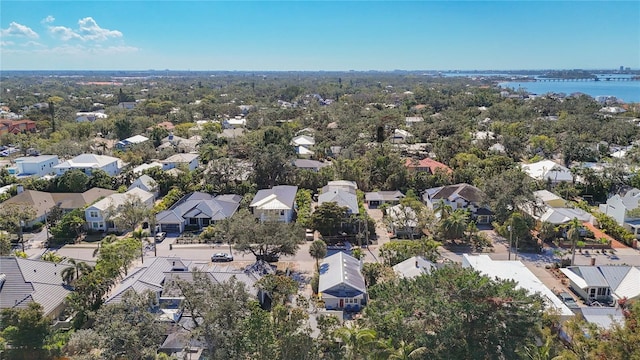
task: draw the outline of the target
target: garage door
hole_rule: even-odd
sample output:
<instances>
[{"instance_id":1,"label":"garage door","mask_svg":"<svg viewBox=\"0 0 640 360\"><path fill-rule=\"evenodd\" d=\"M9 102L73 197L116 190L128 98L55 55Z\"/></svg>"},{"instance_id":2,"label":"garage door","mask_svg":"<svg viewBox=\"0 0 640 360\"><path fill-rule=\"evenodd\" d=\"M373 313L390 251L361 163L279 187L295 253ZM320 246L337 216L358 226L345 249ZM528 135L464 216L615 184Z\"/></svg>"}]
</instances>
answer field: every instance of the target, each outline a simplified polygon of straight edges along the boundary
<instances>
[{"instance_id":1,"label":"garage door","mask_svg":"<svg viewBox=\"0 0 640 360\"><path fill-rule=\"evenodd\" d=\"M176 234L180 233L180 228L179 224L161 224L161 231L166 232L172 234Z\"/></svg>"}]
</instances>

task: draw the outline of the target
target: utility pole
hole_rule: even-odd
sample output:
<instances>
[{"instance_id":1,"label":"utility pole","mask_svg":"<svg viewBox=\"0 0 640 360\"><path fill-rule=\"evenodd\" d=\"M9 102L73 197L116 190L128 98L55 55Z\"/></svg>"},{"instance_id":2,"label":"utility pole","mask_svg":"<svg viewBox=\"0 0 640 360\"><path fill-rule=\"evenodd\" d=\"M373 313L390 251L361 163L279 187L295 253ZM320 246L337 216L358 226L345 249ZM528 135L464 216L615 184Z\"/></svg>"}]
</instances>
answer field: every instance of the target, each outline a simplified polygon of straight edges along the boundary
<instances>
[{"instance_id":1,"label":"utility pole","mask_svg":"<svg viewBox=\"0 0 640 360\"><path fill-rule=\"evenodd\" d=\"M511 225L509 225L508 228L509 234L510 232L510 237L508 249L508 260L511 260L511 249L513 234Z\"/></svg>"}]
</instances>

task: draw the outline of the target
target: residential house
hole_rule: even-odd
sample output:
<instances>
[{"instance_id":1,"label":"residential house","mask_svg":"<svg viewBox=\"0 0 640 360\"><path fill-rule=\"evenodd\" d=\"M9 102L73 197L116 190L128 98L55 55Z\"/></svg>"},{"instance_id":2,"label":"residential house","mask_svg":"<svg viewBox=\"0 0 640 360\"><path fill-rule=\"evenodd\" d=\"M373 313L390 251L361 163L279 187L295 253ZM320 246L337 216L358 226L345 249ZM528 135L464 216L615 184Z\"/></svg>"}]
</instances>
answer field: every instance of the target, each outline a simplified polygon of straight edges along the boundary
<instances>
[{"instance_id":1,"label":"residential house","mask_svg":"<svg viewBox=\"0 0 640 360\"><path fill-rule=\"evenodd\" d=\"M422 117L417 117L413 116L415 117L405 117L405 124L407 127L411 127L419 123L424 122L424 118Z\"/></svg>"},{"instance_id":2,"label":"residential house","mask_svg":"<svg viewBox=\"0 0 640 360\"><path fill-rule=\"evenodd\" d=\"M365 193L365 201L369 208L376 208L384 204L393 205L397 205L401 199L406 196L399 191L379 191L375 192L371 192Z\"/></svg>"},{"instance_id":3,"label":"residential house","mask_svg":"<svg viewBox=\"0 0 640 360\"><path fill-rule=\"evenodd\" d=\"M59 164L59 160L57 155L38 155L40 156L21 157L14 160L17 167L17 175L20 177L26 177L30 176L38 178L47 175L56 173L54 166Z\"/></svg>"},{"instance_id":4,"label":"residential house","mask_svg":"<svg viewBox=\"0 0 640 360\"><path fill-rule=\"evenodd\" d=\"M640 268L631 266L606 265L602 266L571 266L560 269L569 279L571 289L588 303L595 301L608 303L614 300L626 299L633 300L640 298Z\"/></svg>"},{"instance_id":5,"label":"residential house","mask_svg":"<svg viewBox=\"0 0 640 360\"><path fill-rule=\"evenodd\" d=\"M259 190L256 194L250 205L251 210L255 217L262 221L275 220L288 223L293 221L296 209L295 199L298 187L287 185L279 185L272 188Z\"/></svg>"},{"instance_id":6,"label":"residential house","mask_svg":"<svg viewBox=\"0 0 640 360\"><path fill-rule=\"evenodd\" d=\"M352 193L356 195L358 187L356 181L338 180L330 181L321 189L321 193L327 192L338 189Z\"/></svg>"},{"instance_id":7,"label":"residential house","mask_svg":"<svg viewBox=\"0 0 640 360\"><path fill-rule=\"evenodd\" d=\"M136 135L123 140L121 140L115 144L115 147L120 150L124 150L128 149L132 146L134 145L141 144L149 140L149 138L141 135Z\"/></svg>"},{"instance_id":8,"label":"residential house","mask_svg":"<svg viewBox=\"0 0 640 360\"><path fill-rule=\"evenodd\" d=\"M144 207L151 208L154 203L154 195L136 187L124 193L115 193L106 197L90 206L85 209L85 218L89 229L94 231L107 232L109 231L118 232L124 229L118 229L111 217L117 217L120 207L131 199L138 198ZM111 211L115 212L110 214Z\"/></svg>"},{"instance_id":9,"label":"residential house","mask_svg":"<svg viewBox=\"0 0 640 360\"><path fill-rule=\"evenodd\" d=\"M72 289L64 284L61 274L69 266L63 263L56 263L39 260L27 259L14 256L0 257L0 309L18 308L23 309L28 307L29 303L35 302L41 305L45 316L54 319L61 315L64 309L67 296Z\"/></svg>"},{"instance_id":10,"label":"residential house","mask_svg":"<svg viewBox=\"0 0 640 360\"><path fill-rule=\"evenodd\" d=\"M318 292L325 305L325 309L330 310L359 311L367 302L367 291L364 278L361 272L361 262L357 259L343 252L338 252L323 259L322 263L320 264Z\"/></svg>"},{"instance_id":11,"label":"residential house","mask_svg":"<svg viewBox=\"0 0 640 360\"><path fill-rule=\"evenodd\" d=\"M88 154L81 154L71 159L54 166L54 168L59 176L70 170L80 170L90 176L93 170L99 169L104 171L111 176L117 175L123 167L123 163L120 159L113 157L104 155Z\"/></svg>"},{"instance_id":12,"label":"residential house","mask_svg":"<svg viewBox=\"0 0 640 360\"><path fill-rule=\"evenodd\" d=\"M560 197L546 190L540 190L533 193L534 197L534 201L523 205L519 208L524 212L540 223L547 222L555 225L566 224L575 218L582 222L587 222L593 224L596 222L595 217L589 213L581 209L567 207L567 202Z\"/></svg>"},{"instance_id":13,"label":"residential house","mask_svg":"<svg viewBox=\"0 0 640 360\"><path fill-rule=\"evenodd\" d=\"M99 119L104 119L108 118L108 115L104 113L104 110L98 110L100 111L90 112L77 112L75 121L78 122L93 122Z\"/></svg>"},{"instance_id":14,"label":"residential house","mask_svg":"<svg viewBox=\"0 0 640 360\"><path fill-rule=\"evenodd\" d=\"M533 294L537 293L545 299L545 304L548 309L560 316L562 321L574 316L573 311L566 306L545 284L520 261L515 261L493 260L487 255L475 255L463 254L462 265L465 268L471 268L493 279L496 278L501 280L516 281L516 289L525 289L528 293Z\"/></svg>"},{"instance_id":15,"label":"residential house","mask_svg":"<svg viewBox=\"0 0 640 360\"><path fill-rule=\"evenodd\" d=\"M608 198L606 202L607 203L599 205L599 211L613 218L619 225L623 226L629 230L640 240L640 223L638 220L638 216L632 216L630 212L639 208L640 204L640 189L634 188L625 188L620 192Z\"/></svg>"},{"instance_id":16,"label":"residential house","mask_svg":"<svg viewBox=\"0 0 640 360\"><path fill-rule=\"evenodd\" d=\"M433 271L437 269L438 265L428 260L421 256L415 256L401 262L397 264L392 267L395 273L401 278L405 278L410 279L423 275L429 275Z\"/></svg>"},{"instance_id":17,"label":"residential house","mask_svg":"<svg viewBox=\"0 0 640 360\"><path fill-rule=\"evenodd\" d=\"M463 209L469 211L473 220L480 224L491 224L493 213L485 204L483 192L477 187L464 183L459 184L439 187L428 189L423 193L423 200L429 209L434 210L441 201L446 205L451 206L452 210Z\"/></svg>"},{"instance_id":18,"label":"residential house","mask_svg":"<svg viewBox=\"0 0 640 360\"><path fill-rule=\"evenodd\" d=\"M315 145L315 140L313 137L306 135L299 135L294 137L291 141L291 145L294 146L296 153L297 154L302 157L309 157L315 153L310 149Z\"/></svg>"},{"instance_id":19,"label":"residential house","mask_svg":"<svg viewBox=\"0 0 640 360\"><path fill-rule=\"evenodd\" d=\"M158 185L153 178L147 175L143 175L138 178L128 187L127 191L131 190L134 188L138 188L145 191L154 194L154 199L158 197Z\"/></svg>"},{"instance_id":20,"label":"residential house","mask_svg":"<svg viewBox=\"0 0 640 360\"><path fill-rule=\"evenodd\" d=\"M147 129L148 131L152 131L154 127L158 127L163 128L170 132L172 132L175 128L175 127L172 122L167 121L156 124L155 126L149 127Z\"/></svg>"},{"instance_id":21,"label":"residential house","mask_svg":"<svg viewBox=\"0 0 640 360\"><path fill-rule=\"evenodd\" d=\"M158 162L155 161L148 164L142 164L132 169L133 174L137 175L140 174L146 170L156 167L161 169L162 168L162 164Z\"/></svg>"},{"instance_id":22,"label":"residential house","mask_svg":"<svg viewBox=\"0 0 640 360\"><path fill-rule=\"evenodd\" d=\"M0 119L0 135L2 135L10 133L14 134L30 132L36 132L36 122L31 120L26 119L14 120L4 119Z\"/></svg>"},{"instance_id":23,"label":"residential house","mask_svg":"<svg viewBox=\"0 0 640 360\"><path fill-rule=\"evenodd\" d=\"M245 285L248 292L258 299L262 305L269 295L257 289L254 285L264 274L273 273L272 267L261 262L256 263L242 270L236 269L229 266L212 265L208 263L200 263L175 257L157 257L135 269L125 278L105 302L106 304L117 303L121 302L124 295L127 291L134 291L139 294L148 290L155 294L160 303L163 299L175 299L181 295L176 289L171 286L171 280L176 279L192 281L195 272L203 273L211 281L215 283L223 283L229 281L232 277ZM165 313L170 317L177 314Z\"/></svg>"},{"instance_id":24,"label":"residential house","mask_svg":"<svg viewBox=\"0 0 640 360\"><path fill-rule=\"evenodd\" d=\"M599 307L581 307L580 310L581 314L585 321L591 324L594 324L603 330L611 330L615 324L622 325L625 323L625 316L621 307Z\"/></svg>"},{"instance_id":25,"label":"residential house","mask_svg":"<svg viewBox=\"0 0 640 360\"><path fill-rule=\"evenodd\" d=\"M392 232L396 237L403 238L408 238L412 239L421 237L421 229L418 228L418 218L415 210L408 206L397 204L386 209L386 215L389 221L389 226Z\"/></svg>"},{"instance_id":26,"label":"residential house","mask_svg":"<svg viewBox=\"0 0 640 360\"><path fill-rule=\"evenodd\" d=\"M220 195L216 196L206 193L198 192L194 192L183 197L169 209L161 212L156 215L156 222L162 231L169 233L182 233L187 226L193 227L199 229L230 217L235 213L243 196L237 195Z\"/></svg>"},{"instance_id":27,"label":"residential house","mask_svg":"<svg viewBox=\"0 0 640 360\"><path fill-rule=\"evenodd\" d=\"M313 160L305 159L296 159L293 163L294 166L299 169L308 170L315 172L319 172L321 168L332 165L331 164L331 162Z\"/></svg>"},{"instance_id":28,"label":"residential house","mask_svg":"<svg viewBox=\"0 0 640 360\"><path fill-rule=\"evenodd\" d=\"M18 186L18 194L0 204L0 208L9 204L20 204L32 207L35 212L35 218L24 225L27 227L33 226L36 222L44 223L48 214L55 206L59 206L63 212L68 212L85 206L94 202L100 198L113 194L116 191L99 188L93 188L88 190L83 193L51 193L32 190L24 190L22 186Z\"/></svg>"},{"instance_id":29,"label":"residential house","mask_svg":"<svg viewBox=\"0 0 640 360\"><path fill-rule=\"evenodd\" d=\"M168 148L172 148L178 152L185 153L193 152L197 151L200 141L201 143L202 138L197 135L192 136L189 138L184 138L170 133L169 135L161 140L161 145L157 146L157 150L162 150Z\"/></svg>"},{"instance_id":30,"label":"residential house","mask_svg":"<svg viewBox=\"0 0 640 360\"><path fill-rule=\"evenodd\" d=\"M434 174L439 171L447 174L451 174L453 172L451 168L446 165L442 163L427 157L423 159L419 160L415 159L405 159L405 166L409 172L415 173L418 172L425 172L429 174Z\"/></svg>"},{"instance_id":31,"label":"residential house","mask_svg":"<svg viewBox=\"0 0 640 360\"><path fill-rule=\"evenodd\" d=\"M403 143L407 142L414 137L411 133L405 130L399 129L395 129L390 139L392 143Z\"/></svg>"},{"instance_id":32,"label":"residential house","mask_svg":"<svg viewBox=\"0 0 640 360\"><path fill-rule=\"evenodd\" d=\"M348 214L359 214L359 209L357 197L355 190L351 191L338 186L326 185L322 190L318 197L318 206L323 205L321 204L332 202L336 203L339 207L346 207Z\"/></svg>"},{"instance_id":33,"label":"residential house","mask_svg":"<svg viewBox=\"0 0 640 360\"><path fill-rule=\"evenodd\" d=\"M135 102L120 102L117 106L120 108L128 110L134 110L137 105L137 103Z\"/></svg>"},{"instance_id":34,"label":"residential house","mask_svg":"<svg viewBox=\"0 0 640 360\"><path fill-rule=\"evenodd\" d=\"M527 175L536 180L540 181L549 182L552 184L556 184L560 182L569 182L573 181L573 176L569 169L550 160L543 160L538 162L529 164L521 164L522 169Z\"/></svg>"},{"instance_id":35,"label":"residential house","mask_svg":"<svg viewBox=\"0 0 640 360\"><path fill-rule=\"evenodd\" d=\"M195 153L178 153L180 154L175 154L164 160L160 161L162 165L163 170L167 171L175 168L179 168L181 164L186 167L189 171L193 171L198 167L199 163L199 155Z\"/></svg>"},{"instance_id":36,"label":"residential house","mask_svg":"<svg viewBox=\"0 0 640 360\"><path fill-rule=\"evenodd\" d=\"M234 117L236 118L225 119L222 123L222 127L225 129L229 129L242 128L246 126L246 119L239 116Z\"/></svg>"}]
</instances>

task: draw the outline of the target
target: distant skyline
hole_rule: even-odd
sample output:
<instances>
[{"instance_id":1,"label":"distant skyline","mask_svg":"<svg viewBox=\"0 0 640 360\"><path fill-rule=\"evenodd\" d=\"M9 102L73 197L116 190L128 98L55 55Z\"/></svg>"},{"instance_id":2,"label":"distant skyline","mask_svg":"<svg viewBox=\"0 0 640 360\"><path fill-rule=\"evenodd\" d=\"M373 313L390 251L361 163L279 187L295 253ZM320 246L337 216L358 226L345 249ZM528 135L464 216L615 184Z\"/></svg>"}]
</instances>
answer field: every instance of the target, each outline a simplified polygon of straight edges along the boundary
<instances>
[{"instance_id":1,"label":"distant skyline","mask_svg":"<svg viewBox=\"0 0 640 360\"><path fill-rule=\"evenodd\" d=\"M273 71L422 70L617 69L621 66L640 69L640 1L495 1L416 1L412 2L370 1L337 2L325 1L206 1L23 1L1 0L0 5L0 70L254 70Z\"/></svg>"}]
</instances>

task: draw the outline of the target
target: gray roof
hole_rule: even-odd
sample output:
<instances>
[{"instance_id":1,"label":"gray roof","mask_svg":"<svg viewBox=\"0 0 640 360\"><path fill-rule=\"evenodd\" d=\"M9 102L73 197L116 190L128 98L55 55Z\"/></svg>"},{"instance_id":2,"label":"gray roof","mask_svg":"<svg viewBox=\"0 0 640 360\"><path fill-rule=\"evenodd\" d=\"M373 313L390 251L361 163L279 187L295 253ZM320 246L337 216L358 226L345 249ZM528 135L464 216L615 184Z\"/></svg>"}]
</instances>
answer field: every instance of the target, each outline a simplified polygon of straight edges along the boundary
<instances>
[{"instance_id":1,"label":"gray roof","mask_svg":"<svg viewBox=\"0 0 640 360\"><path fill-rule=\"evenodd\" d=\"M122 280L121 284L112 294L105 303L117 303L121 301L123 296L128 290L132 290L137 293L141 293L147 290L155 292L161 292L165 281L166 273L170 272L174 269L188 269L191 263L190 261L184 261L176 257L157 257L150 262L135 270Z\"/></svg>"},{"instance_id":2,"label":"gray roof","mask_svg":"<svg viewBox=\"0 0 640 360\"><path fill-rule=\"evenodd\" d=\"M70 288L65 286L60 273L69 265L57 264L40 260L36 260L11 257L0 257L0 274L4 275L4 281L0 288L0 308L23 308L27 307L29 303L34 301L42 305L44 313L47 315L63 303L66 297L70 292Z\"/></svg>"},{"instance_id":3,"label":"gray roof","mask_svg":"<svg viewBox=\"0 0 640 360\"><path fill-rule=\"evenodd\" d=\"M481 203L483 200L483 194L481 190L474 186L464 183L459 183L461 184L452 185L429 189L426 191L425 195L428 195L430 199L435 200L443 199L444 200L454 201L456 198L460 197L469 202L476 203Z\"/></svg>"},{"instance_id":4,"label":"gray roof","mask_svg":"<svg viewBox=\"0 0 640 360\"><path fill-rule=\"evenodd\" d=\"M353 257L342 252L339 252L324 259L320 267L319 285L318 292L325 292L333 290L342 286L345 286L362 293L366 293L366 288L364 278L360 271L360 261Z\"/></svg>"},{"instance_id":5,"label":"gray roof","mask_svg":"<svg viewBox=\"0 0 640 360\"><path fill-rule=\"evenodd\" d=\"M318 198L318 205L322 205L323 203L334 202L339 206L343 207L347 207L354 214L358 214L359 210L357 198L356 194L351 193L340 189L336 189L331 191L320 194Z\"/></svg>"},{"instance_id":6,"label":"gray roof","mask_svg":"<svg viewBox=\"0 0 640 360\"><path fill-rule=\"evenodd\" d=\"M282 203L292 209L294 208L295 201L295 197L297 192L298 187L289 185L279 185L274 187L270 189L263 189L258 191L255 196L250 205L252 207L256 206L256 204L270 196L273 195Z\"/></svg>"},{"instance_id":7,"label":"gray roof","mask_svg":"<svg viewBox=\"0 0 640 360\"><path fill-rule=\"evenodd\" d=\"M609 287L609 285L604 277L597 267L585 266L575 266L571 267L566 268L575 273L581 277L586 283L587 287Z\"/></svg>"},{"instance_id":8,"label":"gray roof","mask_svg":"<svg viewBox=\"0 0 640 360\"><path fill-rule=\"evenodd\" d=\"M369 192L365 194L366 201L396 201L404 197L403 193L399 191L379 191L375 192Z\"/></svg>"},{"instance_id":9,"label":"gray roof","mask_svg":"<svg viewBox=\"0 0 640 360\"><path fill-rule=\"evenodd\" d=\"M413 278L425 274L429 274L438 267L437 265L426 259L420 256L415 256L408 259L393 266L393 270L400 276L404 278Z\"/></svg>"},{"instance_id":10,"label":"gray roof","mask_svg":"<svg viewBox=\"0 0 640 360\"><path fill-rule=\"evenodd\" d=\"M598 266L599 269L606 281L609 285L612 290L617 289L631 269L631 266ZM640 279L637 280L640 282Z\"/></svg>"},{"instance_id":11,"label":"gray roof","mask_svg":"<svg viewBox=\"0 0 640 360\"><path fill-rule=\"evenodd\" d=\"M624 324L625 318L623 313L620 308L599 307L581 307L580 310L583 316L587 322L595 324L604 329L607 330L611 328L614 322L616 322L621 325Z\"/></svg>"},{"instance_id":12,"label":"gray roof","mask_svg":"<svg viewBox=\"0 0 640 360\"><path fill-rule=\"evenodd\" d=\"M154 179L149 176L145 174L143 175L142 175L138 178L129 186L128 190L130 190L135 187L138 187L145 191L152 192L157 188L157 184Z\"/></svg>"},{"instance_id":13,"label":"gray roof","mask_svg":"<svg viewBox=\"0 0 640 360\"><path fill-rule=\"evenodd\" d=\"M330 166L332 164L329 162L323 162L315 160L305 159L296 159L293 164L295 167L305 169L319 169L326 166Z\"/></svg>"},{"instance_id":14,"label":"gray roof","mask_svg":"<svg viewBox=\"0 0 640 360\"><path fill-rule=\"evenodd\" d=\"M253 285L260 279L261 275L255 271L234 269L229 266L208 265L202 266L203 264L172 257L158 257L145 266L136 269L122 281L120 285L117 289L107 301L107 303L117 303L121 301L123 296L127 291L132 290L137 293L141 293L148 290L165 295L176 295L171 287L167 288L168 280L175 279L181 279L187 281L192 281L194 276L194 271L202 271L213 282L220 283L227 282L233 277L240 282L245 284L246 289L250 294L257 295L258 291Z\"/></svg>"},{"instance_id":15,"label":"gray roof","mask_svg":"<svg viewBox=\"0 0 640 360\"><path fill-rule=\"evenodd\" d=\"M227 194L215 196L207 193L195 192L185 196L177 202L168 210L163 211L157 214L156 218L158 223L175 223L187 218L208 218L215 221L225 219L232 216L236 211L242 198L240 195Z\"/></svg>"}]
</instances>

